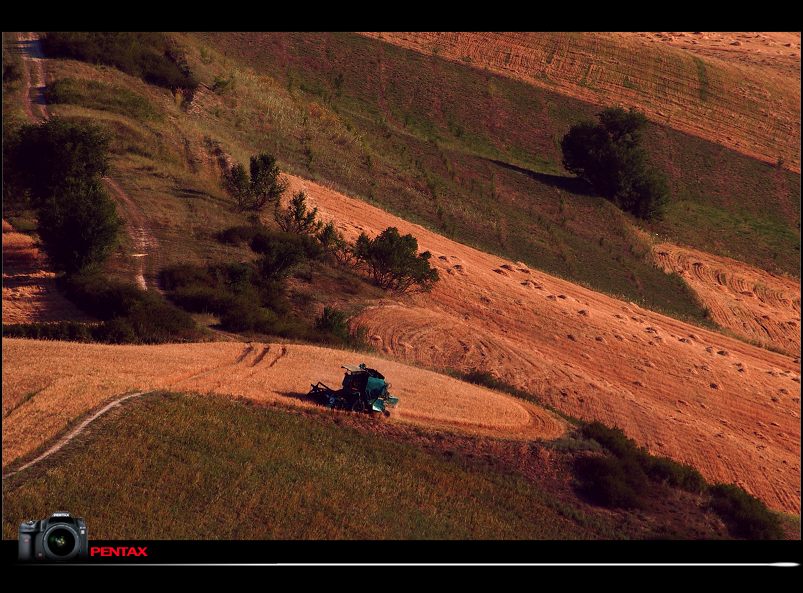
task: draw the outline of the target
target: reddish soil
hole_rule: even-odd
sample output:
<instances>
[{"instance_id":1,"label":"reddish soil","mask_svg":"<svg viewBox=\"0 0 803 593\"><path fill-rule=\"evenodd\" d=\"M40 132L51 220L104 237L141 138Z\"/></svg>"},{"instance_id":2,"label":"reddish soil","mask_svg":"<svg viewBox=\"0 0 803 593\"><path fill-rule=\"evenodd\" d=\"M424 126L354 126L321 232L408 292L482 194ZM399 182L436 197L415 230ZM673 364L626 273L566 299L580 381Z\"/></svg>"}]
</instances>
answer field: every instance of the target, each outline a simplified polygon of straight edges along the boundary
<instances>
[{"instance_id":1,"label":"reddish soil","mask_svg":"<svg viewBox=\"0 0 803 593\"><path fill-rule=\"evenodd\" d=\"M658 265L668 272L675 272L682 276L709 310L714 322L746 338L791 354L800 356L800 280L776 275L729 258L719 257L689 248L663 243L653 247L653 255Z\"/></svg>"},{"instance_id":2,"label":"reddish soil","mask_svg":"<svg viewBox=\"0 0 803 593\"><path fill-rule=\"evenodd\" d=\"M55 280L55 273L49 270L46 258L39 250L31 236L13 231L13 226L3 219L2 245L3 249L2 323L6 324L47 322L66 320L86 321L90 319L57 291Z\"/></svg>"},{"instance_id":3,"label":"reddish soil","mask_svg":"<svg viewBox=\"0 0 803 593\"><path fill-rule=\"evenodd\" d=\"M639 108L651 119L666 126L707 139L752 157L775 164L783 158L783 167L800 173L800 33L759 34L655 33L470 33L386 32L362 34L422 53L438 56L499 74L599 105L620 105Z\"/></svg>"},{"instance_id":4,"label":"reddish soil","mask_svg":"<svg viewBox=\"0 0 803 593\"><path fill-rule=\"evenodd\" d=\"M572 415L617 426L654 453L669 456L697 467L709 480L737 483L774 508L800 513L800 361L648 310L465 246L323 186L291 176L289 195L303 187L324 218L333 220L350 240L362 230L372 235L391 225L418 238L420 250L430 250L442 278L431 293L400 297L364 311L354 322L365 327L372 342L382 352L422 365L466 371L477 369L487 371Z\"/></svg>"}]
</instances>

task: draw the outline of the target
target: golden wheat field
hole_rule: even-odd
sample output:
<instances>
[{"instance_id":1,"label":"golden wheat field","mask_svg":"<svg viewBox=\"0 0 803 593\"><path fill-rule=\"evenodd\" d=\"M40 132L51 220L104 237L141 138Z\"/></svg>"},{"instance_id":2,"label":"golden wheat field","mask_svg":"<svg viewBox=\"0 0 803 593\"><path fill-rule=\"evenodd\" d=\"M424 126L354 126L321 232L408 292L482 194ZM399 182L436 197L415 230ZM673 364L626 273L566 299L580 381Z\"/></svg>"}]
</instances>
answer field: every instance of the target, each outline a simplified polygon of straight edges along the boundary
<instances>
[{"instance_id":1,"label":"golden wheat field","mask_svg":"<svg viewBox=\"0 0 803 593\"><path fill-rule=\"evenodd\" d=\"M391 384L390 392L401 399L389 420L466 433L517 439L549 439L559 437L565 431L565 423L550 412L516 398L435 373L375 357L351 352L303 345L226 343L183 344L151 346L119 346L31 340L3 339L3 466L31 452L56 436L82 415L119 395L129 392L160 389L211 394L298 406L319 406L305 397L312 383L322 381L331 387L339 387L343 374L340 365L363 362L380 370Z\"/></svg>"}]
</instances>

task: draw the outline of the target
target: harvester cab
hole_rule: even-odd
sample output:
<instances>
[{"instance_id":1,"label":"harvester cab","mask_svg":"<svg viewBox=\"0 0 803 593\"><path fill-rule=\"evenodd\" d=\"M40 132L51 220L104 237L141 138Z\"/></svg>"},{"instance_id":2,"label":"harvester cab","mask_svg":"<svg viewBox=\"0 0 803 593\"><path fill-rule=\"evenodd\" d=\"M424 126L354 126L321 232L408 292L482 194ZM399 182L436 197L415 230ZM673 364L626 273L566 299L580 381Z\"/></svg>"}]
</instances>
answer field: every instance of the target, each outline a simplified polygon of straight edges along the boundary
<instances>
[{"instance_id":1,"label":"harvester cab","mask_svg":"<svg viewBox=\"0 0 803 593\"><path fill-rule=\"evenodd\" d=\"M332 408L346 409L358 412L380 412L387 416L391 413L386 408L395 406L399 400L391 395L388 390L390 384L386 382L384 376L375 369L369 368L362 362L359 366L347 365L341 366L345 371L341 389L334 390L320 382L314 385L308 395L315 398L322 404Z\"/></svg>"}]
</instances>

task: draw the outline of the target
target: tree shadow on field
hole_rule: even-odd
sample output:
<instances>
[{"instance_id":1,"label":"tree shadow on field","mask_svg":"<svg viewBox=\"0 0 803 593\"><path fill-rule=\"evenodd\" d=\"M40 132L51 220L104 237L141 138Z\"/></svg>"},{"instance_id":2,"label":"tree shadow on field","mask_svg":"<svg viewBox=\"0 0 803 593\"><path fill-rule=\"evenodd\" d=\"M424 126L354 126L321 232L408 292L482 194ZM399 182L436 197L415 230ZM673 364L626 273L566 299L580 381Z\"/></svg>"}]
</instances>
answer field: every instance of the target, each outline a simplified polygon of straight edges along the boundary
<instances>
[{"instance_id":1,"label":"tree shadow on field","mask_svg":"<svg viewBox=\"0 0 803 593\"><path fill-rule=\"evenodd\" d=\"M527 176L539 182L574 194L586 196L593 196L597 195L591 185L584 180L576 177L561 176L537 172L515 165L502 161L494 159L486 159L490 162L504 168Z\"/></svg>"},{"instance_id":2,"label":"tree shadow on field","mask_svg":"<svg viewBox=\"0 0 803 593\"><path fill-rule=\"evenodd\" d=\"M291 391L278 391L277 393L282 396L287 398L294 399L304 402L315 404L322 409L328 409L320 403L318 399L312 396L305 392Z\"/></svg>"}]
</instances>

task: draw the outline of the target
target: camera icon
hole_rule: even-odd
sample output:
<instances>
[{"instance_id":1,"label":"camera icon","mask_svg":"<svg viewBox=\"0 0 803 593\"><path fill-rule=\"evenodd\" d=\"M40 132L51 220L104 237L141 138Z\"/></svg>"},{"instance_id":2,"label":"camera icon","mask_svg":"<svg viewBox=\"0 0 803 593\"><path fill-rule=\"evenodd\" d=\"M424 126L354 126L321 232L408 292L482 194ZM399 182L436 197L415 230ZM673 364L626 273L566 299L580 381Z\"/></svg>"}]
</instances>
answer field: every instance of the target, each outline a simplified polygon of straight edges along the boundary
<instances>
[{"instance_id":1,"label":"camera icon","mask_svg":"<svg viewBox=\"0 0 803 593\"><path fill-rule=\"evenodd\" d=\"M64 561L88 557L88 531L85 520L79 517L72 517L71 513L59 511L54 513L50 517L40 520L30 520L20 524L18 538L19 561Z\"/></svg>"}]
</instances>

